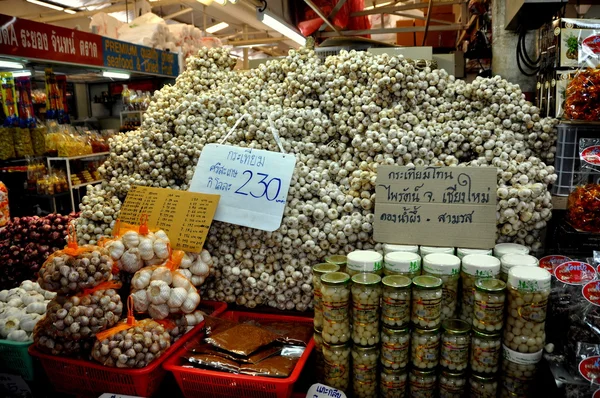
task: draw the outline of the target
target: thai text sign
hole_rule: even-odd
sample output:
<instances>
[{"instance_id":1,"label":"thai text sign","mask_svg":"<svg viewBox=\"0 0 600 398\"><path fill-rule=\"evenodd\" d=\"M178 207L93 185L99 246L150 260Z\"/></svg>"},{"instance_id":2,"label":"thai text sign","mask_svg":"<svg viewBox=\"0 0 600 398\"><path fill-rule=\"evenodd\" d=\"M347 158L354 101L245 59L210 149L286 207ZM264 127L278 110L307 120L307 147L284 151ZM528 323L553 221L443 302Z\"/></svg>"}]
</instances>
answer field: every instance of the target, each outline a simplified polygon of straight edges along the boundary
<instances>
[{"instance_id":1,"label":"thai text sign","mask_svg":"<svg viewBox=\"0 0 600 398\"><path fill-rule=\"evenodd\" d=\"M379 166L377 175L374 234L374 239L379 242L399 244L416 244L432 246L444 246L488 249L494 247L496 234L496 200L497 172L495 167L421 167Z\"/></svg>"}]
</instances>

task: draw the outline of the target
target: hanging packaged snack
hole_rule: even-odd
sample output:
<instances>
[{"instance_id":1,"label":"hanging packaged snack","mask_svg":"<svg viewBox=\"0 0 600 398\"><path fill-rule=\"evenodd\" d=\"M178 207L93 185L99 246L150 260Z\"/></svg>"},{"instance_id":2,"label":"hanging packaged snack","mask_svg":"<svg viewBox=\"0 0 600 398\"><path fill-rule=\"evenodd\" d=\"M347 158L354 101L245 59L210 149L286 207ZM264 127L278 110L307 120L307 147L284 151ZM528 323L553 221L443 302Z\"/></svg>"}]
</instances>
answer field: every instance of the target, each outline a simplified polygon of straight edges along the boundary
<instances>
[{"instance_id":1,"label":"hanging packaged snack","mask_svg":"<svg viewBox=\"0 0 600 398\"><path fill-rule=\"evenodd\" d=\"M67 86L66 75L58 75L54 78L56 78L57 91L58 95L57 102L57 119L60 124L69 124L70 122L68 113Z\"/></svg>"},{"instance_id":2,"label":"hanging packaged snack","mask_svg":"<svg viewBox=\"0 0 600 398\"><path fill-rule=\"evenodd\" d=\"M57 119L58 113L58 104L57 102L59 97L58 88L56 81L56 77L53 72L51 68L45 68L45 78L46 100L46 120L53 120Z\"/></svg>"},{"instance_id":3,"label":"hanging packaged snack","mask_svg":"<svg viewBox=\"0 0 600 398\"><path fill-rule=\"evenodd\" d=\"M34 155L34 153L30 130L26 128L17 127L12 129L15 154L16 158L20 158Z\"/></svg>"},{"instance_id":4,"label":"hanging packaged snack","mask_svg":"<svg viewBox=\"0 0 600 398\"><path fill-rule=\"evenodd\" d=\"M31 138L33 148L34 156L43 156L46 152L46 143L47 129L45 125L38 119L35 127L30 128Z\"/></svg>"},{"instance_id":5,"label":"hanging packaged snack","mask_svg":"<svg viewBox=\"0 0 600 398\"><path fill-rule=\"evenodd\" d=\"M0 160L7 160L15 157L15 152L13 134L11 128L4 127L0 126Z\"/></svg>"},{"instance_id":6,"label":"hanging packaged snack","mask_svg":"<svg viewBox=\"0 0 600 398\"><path fill-rule=\"evenodd\" d=\"M41 351L52 355L69 356L76 356L89 354L91 348L93 344L93 339L88 339L72 340L67 338L55 336L53 333L52 321L48 317L44 316L36 325L33 331L33 338L35 347Z\"/></svg>"},{"instance_id":7,"label":"hanging packaged snack","mask_svg":"<svg viewBox=\"0 0 600 398\"><path fill-rule=\"evenodd\" d=\"M579 143L580 165L579 180L580 184L570 193L567 206L567 220L576 230L584 232L600 233L600 184L596 183L587 183L592 180L589 175L600 173L600 138L580 138Z\"/></svg>"},{"instance_id":8,"label":"hanging packaged snack","mask_svg":"<svg viewBox=\"0 0 600 398\"><path fill-rule=\"evenodd\" d=\"M0 91L2 99L2 104L5 118L4 123L4 127L15 127L19 125L19 121L17 97L15 87L15 82L12 73L8 72L0 72Z\"/></svg>"},{"instance_id":9,"label":"hanging packaged snack","mask_svg":"<svg viewBox=\"0 0 600 398\"><path fill-rule=\"evenodd\" d=\"M19 120L19 126L23 128L36 128L36 119L31 98L31 81L29 77L20 77L15 79L16 90L17 92Z\"/></svg>"}]
</instances>

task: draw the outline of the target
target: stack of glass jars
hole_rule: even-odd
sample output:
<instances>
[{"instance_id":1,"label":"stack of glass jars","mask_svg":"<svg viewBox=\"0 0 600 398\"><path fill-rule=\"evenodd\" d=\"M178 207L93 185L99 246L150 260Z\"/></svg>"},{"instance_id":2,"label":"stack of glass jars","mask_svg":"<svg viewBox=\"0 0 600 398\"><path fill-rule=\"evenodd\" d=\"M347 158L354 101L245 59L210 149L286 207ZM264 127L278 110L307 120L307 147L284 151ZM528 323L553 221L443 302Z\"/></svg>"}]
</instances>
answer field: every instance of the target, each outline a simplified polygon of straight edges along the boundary
<instances>
[{"instance_id":1,"label":"stack of glass jars","mask_svg":"<svg viewBox=\"0 0 600 398\"><path fill-rule=\"evenodd\" d=\"M441 279L443 283L442 288L442 310L441 317L442 321L448 319L455 318L457 314L457 308L458 292L460 272L461 262L458 257L450 254L440 253L434 253L426 256L423 260L423 269L424 275L430 275L435 276Z\"/></svg>"},{"instance_id":2,"label":"stack of glass jars","mask_svg":"<svg viewBox=\"0 0 600 398\"><path fill-rule=\"evenodd\" d=\"M326 263L321 263L313 266L313 292L314 296L313 300L314 316L314 330L320 333L322 331L323 323L323 313L321 297L321 276L327 273L339 271L339 266L334 264Z\"/></svg>"},{"instance_id":3,"label":"stack of glass jars","mask_svg":"<svg viewBox=\"0 0 600 398\"><path fill-rule=\"evenodd\" d=\"M466 256L462 260L461 272L462 292L460 318L470 324L472 323L475 284L476 280L484 278L497 278L500 271L500 260L492 256L477 254L471 254Z\"/></svg>"},{"instance_id":4,"label":"stack of glass jars","mask_svg":"<svg viewBox=\"0 0 600 398\"><path fill-rule=\"evenodd\" d=\"M421 258L417 253L396 251L386 254L384 260L384 269L383 271L384 275L403 275L412 278L421 274Z\"/></svg>"},{"instance_id":5,"label":"stack of glass jars","mask_svg":"<svg viewBox=\"0 0 600 398\"><path fill-rule=\"evenodd\" d=\"M526 246L514 243L500 243L496 244L493 250L493 256L500 259L505 255L510 253L521 254L529 254L529 250Z\"/></svg>"},{"instance_id":6,"label":"stack of glass jars","mask_svg":"<svg viewBox=\"0 0 600 398\"><path fill-rule=\"evenodd\" d=\"M492 255L493 251L492 249L479 249L461 248L457 248L456 253L457 257L462 260L466 255L473 254Z\"/></svg>"},{"instance_id":7,"label":"stack of glass jars","mask_svg":"<svg viewBox=\"0 0 600 398\"><path fill-rule=\"evenodd\" d=\"M501 261L501 270L499 278L505 282L506 282L508 278L508 274L510 269L515 266L525 266L538 267L539 263L538 259L533 256L526 254L509 253L502 256Z\"/></svg>"},{"instance_id":8,"label":"stack of glass jars","mask_svg":"<svg viewBox=\"0 0 600 398\"><path fill-rule=\"evenodd\" d=\"M401 245L389 244L385 244L384 243L383 248L384 255L394 252L409 252L418 254L419 252L419 246L417 245Z\"/></svg>"},{"instance_id":9,"label":"stack of glass jars","mask_svg":"<svg viewBox=\"0 0 600 398\"><path fill-rule=\"evenodd\" d=\"M383 257L379 252L368 250L355 250L347 255L346 272L351 276L361 273L374 273L378 275L382 275L383 261Z\"/></svg>"},{"instance_id":10,"label":"stack of glass jars","mask_svg":"<svg viewBox=\"0 0 600 398\"><path fill-rule=\"evenodd\" d=\"M419 251L419 253L422 258L429 254L438 253L452 254L453 256L455 253L455 248L453 247L447 247L427 246L420 246Z\"/></svg>"}]
</instances>

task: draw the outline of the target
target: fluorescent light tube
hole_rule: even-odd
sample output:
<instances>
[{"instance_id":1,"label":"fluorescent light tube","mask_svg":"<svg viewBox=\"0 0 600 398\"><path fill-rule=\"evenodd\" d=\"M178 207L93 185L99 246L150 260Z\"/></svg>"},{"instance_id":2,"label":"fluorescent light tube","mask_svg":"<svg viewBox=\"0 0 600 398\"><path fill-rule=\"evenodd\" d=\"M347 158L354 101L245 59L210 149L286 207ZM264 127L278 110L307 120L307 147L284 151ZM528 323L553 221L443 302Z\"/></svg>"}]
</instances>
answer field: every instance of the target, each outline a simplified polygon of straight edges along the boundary
<instances>
[{"instance_id":1,"label":"fluorescent light tube","mask_svg":"<svg viewBox=\"0 0 600 398\"><path fill-rule=\"evenodd\" d=\"M51 4L36 0L25 0L28 2L37 5L53 9L60 11L63 11L64 9L65 8L55 5Z\"/></svg>"},{"instance_id":2,"label":"fluorescent light tube","mask_svg":"<svg viewBox=\"0 0 600 398\"><path fill-rule=\"evenodd\" d=\"M214 2L218 3L218 4L223 6L227 4L227 0L214 0Z\"/></svg>"},{"instance_id":3,"label":"fluorescent light tube","mask_svg":"<svg viewBox=\"0 0 600 398\"><path fill-rule=\"evenodd\" d=\"M65 9L64 11L65 13L70 14L72 15L77 13L77 12L71 9Z\"/></svg>"},{"instance_id":4,"label":"fluorescent light tube","mask_svg":"<svg viewBox=\"0 0 600 398\"><path fill-rule=\"evenodd\" d=\"M306 39L301 34L296 31L286 23L281 21L269 12L268 11L260 12L260 10L257 14L258 18L261 22L292 40L297 43L303 46L306 44Z\"/></svg>"},{"instance_id":5,"label":"fluorescent light tube","mask_svg":"<svg viewBox=\"0 0 600 398\"><path fill-rule=\"evenodd\" d=\"M128 79L130 78L130 74L129 73L115 72L107 71L103 71L102 74L103 77L121 79Z\"/></svg>"},{"instance_id":6,"label":"fluorescent light tube","mask_svg":"<svg viewBox=\"0 0 600 398\"><path fill-rule=\"evenodd\" d=\"M12 72L13 77L28 77L32 75L31 71L27 70L22 70L24 71L18 71Z\"/></svg>"},{"instance_id":7,"label":"fluorescent light tube","mask_svg":"<svg viewBox=\"0 0 600 398\"><path fill-rule=\"evenodd\" d=\"M218 31L222 30L230 26L228 24L224 22L220 22L220 23L214 25L207 28L206 31L207 32L213 34Z\"/></svg>"},{"instance_id":8,"label":"fluorescent light tube","mask_svg":"<svg viewBox=\"0 0 600 398\"><path fill-rule=\"evenodd\" d=\"M21 69L21 71L24 67L24 65L20 63L16 62L0 60L0 68L6 68L17 69Z\"/></svg>"},{"instance_id":9,"label":"fluorescent light tube","mask_svg":"<svg viewBox=\"0 0 600 398\"><path fill-rule=\"evenodd\" d=\"M239 0L229 0L229 2L233 4L237 4Z\"/></svg>"},{"instance_id":10,"label":"fluorescent light tube","mask_svg":"<svg viewBox=\"0 0 600 398\"><path fill-rule=\"evenodd\" d=\"M198 2L204 5L209 6L212 4L213 0L195 0Z\"/></svg>"}]
</instances>

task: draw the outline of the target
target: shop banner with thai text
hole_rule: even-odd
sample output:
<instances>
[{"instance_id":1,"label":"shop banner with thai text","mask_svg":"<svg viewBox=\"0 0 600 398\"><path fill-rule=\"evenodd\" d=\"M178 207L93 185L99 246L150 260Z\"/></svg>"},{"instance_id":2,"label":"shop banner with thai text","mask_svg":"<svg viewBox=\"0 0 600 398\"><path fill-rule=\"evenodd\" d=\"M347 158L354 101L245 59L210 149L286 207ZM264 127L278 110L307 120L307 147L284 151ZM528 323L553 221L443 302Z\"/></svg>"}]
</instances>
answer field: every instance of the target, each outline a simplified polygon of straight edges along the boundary
<instances>
[{"instance_id":1,"label":"shop banner with thai text","mask_svg":"<svg viewBox=\"0 0 600 398\"><path fill-rule=\"evenodd\" d=\"M108 38L103 38L103 51L104 65L107 67L122 70L127 70L136 72L172 76L177 76L179 72L178 59L177 54L163 51L147 47Z\"/></svg>"}]
</instances>

